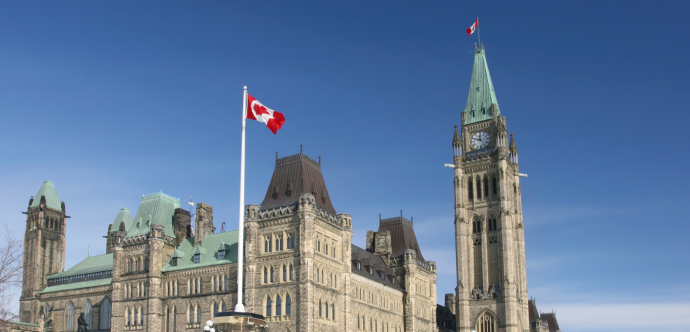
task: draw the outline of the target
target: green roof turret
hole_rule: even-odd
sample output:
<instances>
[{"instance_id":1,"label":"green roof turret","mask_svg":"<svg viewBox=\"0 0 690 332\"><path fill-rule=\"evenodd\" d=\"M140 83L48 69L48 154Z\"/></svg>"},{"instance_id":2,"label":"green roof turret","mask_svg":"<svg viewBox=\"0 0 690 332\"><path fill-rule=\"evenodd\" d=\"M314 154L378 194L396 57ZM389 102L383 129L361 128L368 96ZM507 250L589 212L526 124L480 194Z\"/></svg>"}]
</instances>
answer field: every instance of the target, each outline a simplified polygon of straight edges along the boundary
<instances>
[{"instance_id":1,"label":"green roof turret","mask_svg":"<svg viewBox=\"0 0 690 332\"><path fill-rule=\"evenodd\" d=\"M122 208L119 212L113 224L114 227L111 228L111 233L119 231L120 224L124 222L125 228L126 229L128 229L131 225L133 223L133 219L130 212L128 208Z\"/></svg>"},{"instance_id":2,"label":"green roof turret","mask_svg":"<svg viewBox=\"0 0 690 332\"><path fill-rule=\"evenodd\" d=\"M466 114L464 125L491 119L496 116L500 116L500 111L488 67L485 54L485 50L483 46L479 48L475 47L475 57L471 80L469 90L467 102L465 110Z\"/></svg>"},{"instance_id":3,"label":"green roof turret","mask_svg":"<svg viewBox=\"0 0 690 332\"><path fill-rule=\"evenodd\" d=\"M58 210L62 209L60 200L57 193L52 181L45 181L42 185L39 191L36 195L36 199L32 199L30 207L36 207L40 205L42 195L45 196L46 205L50 208Z\"/></svg>"}]
</instances>

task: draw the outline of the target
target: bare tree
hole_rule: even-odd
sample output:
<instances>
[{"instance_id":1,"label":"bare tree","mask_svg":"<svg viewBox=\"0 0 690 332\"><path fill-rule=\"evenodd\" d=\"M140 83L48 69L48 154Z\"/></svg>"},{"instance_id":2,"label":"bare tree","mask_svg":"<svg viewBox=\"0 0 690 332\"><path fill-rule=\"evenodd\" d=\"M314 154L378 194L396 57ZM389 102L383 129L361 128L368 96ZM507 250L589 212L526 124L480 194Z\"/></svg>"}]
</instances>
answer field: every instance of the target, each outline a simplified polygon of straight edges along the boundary
<instances>
[{"instance_id":1,"label":"bare tree","mask_svg":"<svg viewBox=\"0 0 690 332\"><path fill-rule=\"evenodd\" d=\"M15 320L19 317L14 311L16 298L17 291L21 286L23 271L22 261L23 247L23 241L13 237L8 225L4 223L4 243L0 243L0 320Z\"/></svg>"}]
</instances>

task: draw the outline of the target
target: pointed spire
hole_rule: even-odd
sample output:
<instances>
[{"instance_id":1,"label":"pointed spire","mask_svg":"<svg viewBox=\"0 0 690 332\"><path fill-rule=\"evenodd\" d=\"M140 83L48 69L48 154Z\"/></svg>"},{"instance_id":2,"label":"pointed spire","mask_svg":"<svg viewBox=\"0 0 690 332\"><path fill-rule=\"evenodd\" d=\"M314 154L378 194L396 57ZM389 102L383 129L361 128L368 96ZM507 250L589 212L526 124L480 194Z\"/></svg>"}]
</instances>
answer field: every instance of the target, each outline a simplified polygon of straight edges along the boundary
<instances>
[{"instance_id":1,"label":"pointed spire","mask_svg":"<svg viewBox=\"0 0 690 332\"><path fill-rule=\"evenodd\" d=\"M466 107L466 114L464 125L491 119L496 116L500 116L500 111L488 67L484 48L480 46L480 48L475 47L475 58Z\"/></svg>"},{"instance_id":2,"label":"pointed spire","mask_svg":"<svg viewBox=\"0 0 690 332\"><path fill-rule=\"evenodd\" d=\"M460 136L458 131L458 127L456 124L455 129L454 136L452 146L453 144L453 150L454 156L461 156L462 154L462 149Z\"/></svg>"}]
</instances>

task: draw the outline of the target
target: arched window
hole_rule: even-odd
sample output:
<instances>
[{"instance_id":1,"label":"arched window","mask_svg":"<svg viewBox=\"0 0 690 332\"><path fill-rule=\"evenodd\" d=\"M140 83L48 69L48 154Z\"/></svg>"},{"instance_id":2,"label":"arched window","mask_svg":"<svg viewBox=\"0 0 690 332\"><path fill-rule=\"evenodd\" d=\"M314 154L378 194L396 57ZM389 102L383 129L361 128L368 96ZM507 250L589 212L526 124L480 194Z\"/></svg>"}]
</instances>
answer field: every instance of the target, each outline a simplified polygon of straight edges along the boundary
<instances>
[{"instance_id":1,"label":"arched window","mask_svg":"<svg viewBox=\"0 0 690 332\"><path fill-rule=\"evenodd\" d=\"M317 251L320 252L321 250L320 240L317 240Z\"/></svg>"},{"instance_id":2,"label":"arched window","mask_svg":"<svg viewBox=\"0 0 690 332\"><path fill-rule=\"evenodd\" d=\"M140 312L135 308L133 308L133 325L138 325L139 318L138 314Z\"/></svg>"},{"instance_id":3,"label":"arched window","mask_svg":"<svg viewBox=\"0 0 690 332\"><path fill-rule=\"evenodd\" d=\"M472 179L469 179L468 182L468 199L471 200L474 198L473 192L474 193L473 187L473 183Z\"/></svg>"},{"instance_id":4,"label":"arched window","mask_svg":"<svg viewBox=\"0 0 690 332\"><path fill-rule=\"evenodd\" d=\"M335 309L334 304L331 304L331 319L334 320L335 320Z\"/></svg>"},{"instance_id":5,"label":"arched window","mask_svg":"<svg viewBox=\"0 0 690 332\"><path fill-rule=\"evenodd\" d=\"M477 189L477 199L481 200L482 198L481 181L480 177L479 179L478 177L476 181Z\"/></svg>"},{"instance_id":6,"label":"arched window","mask_svg":"<svg viewBox=\"0 0 690 332\"><path fill-rule=\"evenodd\" d=\"M497 195L498 193L498 185L497 178L494 176L492 179L493 195Z\"/></svg>"},{"instance_id":7,"label":"arched window","mask_svg":"<svg viewBox=\"0 0 690 332\"><path fill-rule=\"evenodd\" d=\"M282 250L282 244L281 237L279 236L275 236L275 247L276 251Z\"/></svg>"},{"instance_id":8,"label":"arched window","mask_svg":"<svg viewBox=\"0 0 690 332\"><path fill-rule=\"evenodd\" d=\"M278 295L276 301L276 316L278 316L282 315L282 306L281 299L280 295Z\"/></svg>"},{"instance_id":9,"label":"arched window","mask_svg":"<svg viewBox=\"0 0 690 332\"><path fill-rule=\"evenodd\" d=\"M358 313L357 322L357 328L360 329L361 329L360 316Z\"/></svg>"},{"instance_id":10,"label":"arched window","mask_svg":"<svg viewBox=\"0 0 690 332\"><path fill-rule=\"evenodd\" d=\"M486 311L477 319L476 328L477 332L497 332L497 321L494 315L487 311Z\"/></svg>"},{"instance_id":11,"label":"arched window","mask_svg":"<svg viewBox=\"0 0 690 332\"><path fill-rule=\"evenodd\" d=\"M291 315L291 298L289 294L288 294L286 298L286 303L285 314L287 315Z\"/></svg>"},{"instance_id":12,"label":"arched window","mask_svg":"<svg viewBox=\"0 0 690 332\"><path fill-rule=\"evenodd\" d=\"M267 296L266 306L266 310L265 310L267 318L269 316L271 316L272 302L272 301L270 296Z\"/></svg>"},{"instance_id":13,"label":"arched window","mask_svg":"<svg viewBox=\"0 0 690 332\"><path fill-rule=\"evenodd\" d=\"M329 252L329 247L327 243L325 245L325 253L328 254Z\"/></svg>"},{"instance_id":14,"label":"arched window","mask_svg":"<svg viewBox=\"0 0 690 332\"><path fill-rule=\"evenodd\" d=\"M189 324L193 324L194 322L194 306L193 308L191 304L188 304L187 314L188 316L188 322Z\"/></svg>"},{"instance_id":15,"label":"arched window","mask_svg":"<svg viewBox=\"0 0 690 332\"><path fill-rule=\"evenodd\" d=\"M132 272L132 261L128 259L127 262L127 272Z\"/></svg>"},{"instance_id":16,"label":"arched window","mask_svg":"<svg viewBox=\"0 0 690 332\"><path fill-rule=\"evenodd\" d=\"M270 282L273 283L274 281L274 269L272 265L270 268Z\"/></svg>"},{"instance_id":17,"label":"arched window","mask_svg":"<svg viewBox=\"0 0 690 332\"><path fill-rule=\"evenodd\" d=\"M319 282L320 280L320 273L318 267L316 270L316 281Z\"/></svg>"},{"instance_id":18,"label":"arched window","mask_svg":"<svg viewBox=\"0 0 690 332\"><path fill-rule=\"evenodd\" d=\"M318 313L319 317L322 317L322 303L320 299L319 302L319 306Z\"/></svg>"},{"instance_id":19,"label":"arched window","mask_svg":"<svg viewBox=\"0 0 690 332\"><path fill-rule=\"evenodd\" d=\"M329 317L329 307L328 302L325 302L325 318L328 319Z\"/></svg>"},{"instance_id":20,"label":"arched window","mask_svg":"<svg viewBox=\"0 0 690 332\"><path fill-rule=\"evenodd\" d=\"M74 306L72 302L69 302L67 307L65 321L66 319L66 330L69 331L75 331L75 317Z\"/></svg>"},{"instance_id":21,"label":"arched window","mask_svg":"<svg viewBox=\"0 0 690 332\"><path fill-rule=\"evenodd\" d=\"M46 304L44 308L44 317L48 318L49 317L51 312L51 308L50 304Z\"/></svg>"},{"instance_id":22,"label":"arched window","mask_svg":"<svg viewBox=\"0 0 690 332\"><path fill-rule=\"evenodd\" d=\"M131 324L130 317L130 313L129 308L125 308L124 314L125 318L125 324L126 326L130 326Z\"/></svg>"},{"instance_id":23,"label":"arched window","mask_svg":"<svg viewBox=\"0 0 690 332\"><path fill-rule=\"evenodd\" d=\"M484 197L488 197L489 195L489 191L488 178L484 177L483 181L484 189Z\"/></svg>"},{"instance_id":24,"label":"arched window","mask_svg":"<svg viewBox=\"0 0 690 332\"><path fill-rule=\"evenodd\" d=\"M496 231L497 229L497 221L495 217L493 216L492 215L489 219L488 227L488 231Z\"/></svg>"},{"instance_id":25,"label":"arched window","mask_svg":"<svg viewBox=\"0 0 690 332\"><path fill-rule=\"evenodd\" d=\"M268 282L268 268L266 267L264 267L264 284L267 284Z\"/></svg>"},{"instance_id":26,"label":"arched window","mask_svg":"<svg viewBox=\"0 0 690 332\"><path fill-rule=\"evenodd\" d=\"M289 269L289 280L292 281L294 280L293 273L294 267L293 269L293 264L290 264Z\"/></svg>"},{"instance_id":27,"label":"arched window","mask_svg":"<svg viewBox=\"0 0 690 332\"><path fill-rule=\"evenodd\" d=\"M213 302L211 308L211 313L212 317L215 317L215 315L217 311L217 306L215 302Z\"/></svg>"},{"instance_id":28,"label":"arched window","mask_svg":"<svg viewBox=\"0 0 690 332\"><path fill-rule=\"evenodd\" d=\"M226 312L227 310L226 311L226 306L224 302L225 301L221 301L221 305L220 312Z\"/></svg>"},{"instance_id":29,"label":"arched window","mask_svg":"<svg viewBox=\"0 0 690 332\"><path fill-rule=\"evenodd\" d=\"M89 325L87 326L90 327L92 326L92 319L93 315L92 310L92 305L90 301L91 300L87 300L85 304L83 309L85 322Z\"/></svg>"},{"instance_id":30,"label":"arched window","mask_svg":"<svg viewBox=\"0 0 690 332\"><path fill-rule=\"evenodd\" d=\"M196 316L196 323L200 323L201 321L201 313L200 306L197 302L195 310Z\"/></svg>"},{"instance_id":31,"label":"arched window","mask_svg":"<svg viewBox=\"0 0 690 332\"><path fill-rule=\"evenodd\" d=\"M264 252L269 252L269 247L270 237L266 237L265 239L264 246Z\"/></svg>"},{"instance_id":32,"label":"arched window","mask_svg":"<svg viewBox=\"0 0 690 332\"><path fill-rule=\"evenodd\" d=\"M282 281L287 281L287 266L284 264L283 263L282 270Z\"/></svg>"}]
</instances>

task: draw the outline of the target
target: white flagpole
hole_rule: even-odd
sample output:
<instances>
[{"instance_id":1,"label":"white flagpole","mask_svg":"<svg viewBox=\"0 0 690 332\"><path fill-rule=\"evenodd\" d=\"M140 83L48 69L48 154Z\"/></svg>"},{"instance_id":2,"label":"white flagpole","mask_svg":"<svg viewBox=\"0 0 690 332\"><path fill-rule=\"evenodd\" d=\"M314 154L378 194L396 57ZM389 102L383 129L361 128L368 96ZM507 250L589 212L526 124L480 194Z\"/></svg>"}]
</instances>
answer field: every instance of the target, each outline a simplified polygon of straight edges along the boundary
<instances>
[{"instance_id":1,"label":"white flagpole","mask_svg":"<svg viewBox=\"0 0 690 332\"><path fill-rule=\"evenodd\" d=\"M237 284L238 288L237 292L238 296L237 303L235 307L235 312L246 312L243 303L243 270L244 248L244 221L245 217L244 194L245 170L245 130L247 106L247 87L244 86L242 118L242 136L241 159L240 199L239 208L239 218L238 251L237 255L238 263Z\"/></svg>"}]
</instances>

